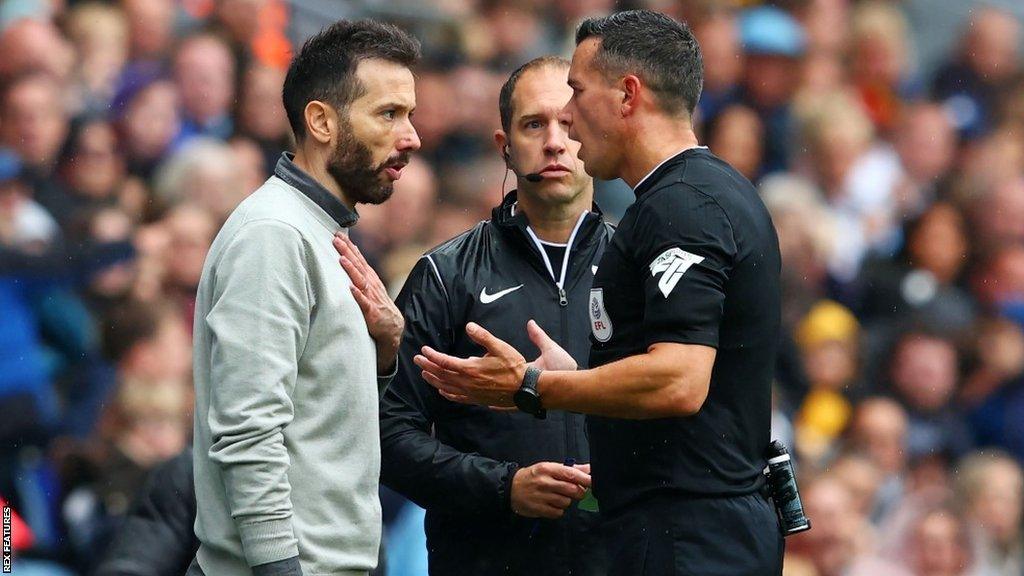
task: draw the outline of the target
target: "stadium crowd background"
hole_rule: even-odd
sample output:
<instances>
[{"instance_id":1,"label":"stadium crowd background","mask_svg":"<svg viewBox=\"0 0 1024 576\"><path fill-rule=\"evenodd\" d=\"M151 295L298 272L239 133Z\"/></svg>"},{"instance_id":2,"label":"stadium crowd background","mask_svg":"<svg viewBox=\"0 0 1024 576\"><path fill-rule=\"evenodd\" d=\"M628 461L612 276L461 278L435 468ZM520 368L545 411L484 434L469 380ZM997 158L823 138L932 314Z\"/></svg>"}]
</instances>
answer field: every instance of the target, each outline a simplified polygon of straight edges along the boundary
<instances>
[{"instance_id":1,"label":"stadium crowd background","mask_svg":"<svg viewBox=\"0 0 1024 576\"><path fill-rule=\"evenodd\" d=\"M783 256L785 330L776 386L775 435L796 448L805 504L815 529L788 541L786 576L1024 575L1024 477L1024 61L1022 55L1024 3L953 0L787 0L783 1L669 0L363 0L3 0L0 13L0 492L33 530L21 553L49 574L88 573L152 467L187 447L191 430L191 332L193 296L209 244L230 209L265 179L290 138L279 95L291 48L329 20L365 16L394 20L423 39L426 61L418 72L416 125L424 145L385 206L360 208L357 240L394 291L422 251L488 217L501 194L505 169L492 144L499 88L513 68L537 55L570 52L573 26L584 16L639 6L663 11L692 24L704 50L706 80L696 123L703 142L757 183L778 227ZM415 509L386 497L390 574L414 574L422 564L422 532ZM598 201L614 221L632 199L622 182L598 184Z\"/></svg>"}]
</instances>

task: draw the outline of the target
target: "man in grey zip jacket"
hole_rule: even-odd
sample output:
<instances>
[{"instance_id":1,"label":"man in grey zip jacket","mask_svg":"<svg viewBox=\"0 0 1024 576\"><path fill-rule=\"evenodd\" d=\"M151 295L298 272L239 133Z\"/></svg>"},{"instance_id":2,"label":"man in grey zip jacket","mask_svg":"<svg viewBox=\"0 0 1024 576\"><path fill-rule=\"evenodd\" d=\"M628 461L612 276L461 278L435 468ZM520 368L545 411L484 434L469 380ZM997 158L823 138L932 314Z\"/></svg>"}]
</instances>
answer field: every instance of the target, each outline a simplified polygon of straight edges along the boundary
<instances>
[{"instance_id":1,"label":"man in grey zip jacket","mask_svg":"<svg viewBox=\"0 0 1024 576\"><path fill-rule=\"evenodd\" d=\"M410 156L421 145L409 118L416 104L411 67L419 57L418 42L394 26L368 21L339 21L310 39L291 63L283 89L284 104L297 144L297 152L283 155L271 178L233 211L209 251L198 291L194 332L195 427L194 472L197 506L195 529L200 546L188 574L223 576L364 575L376 566L380 535L378 397L393 373L403 320L378 279L347 238L347 228L356 222L355 204L386 201Z\"/></svg>"}]
</instances>

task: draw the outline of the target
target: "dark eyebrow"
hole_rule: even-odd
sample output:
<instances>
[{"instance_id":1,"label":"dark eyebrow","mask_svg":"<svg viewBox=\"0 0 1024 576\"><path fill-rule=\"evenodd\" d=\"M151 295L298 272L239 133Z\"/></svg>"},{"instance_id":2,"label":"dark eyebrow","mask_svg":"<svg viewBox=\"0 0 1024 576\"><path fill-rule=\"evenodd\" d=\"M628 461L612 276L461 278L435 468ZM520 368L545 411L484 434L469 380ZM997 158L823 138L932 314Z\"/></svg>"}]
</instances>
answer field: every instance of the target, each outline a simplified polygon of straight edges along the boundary
<instances>
[{"instance_id":1,"label":"dark eyebrow","mask_svg":"<svg viewBox=\"0 0 1024 576\"><path fill-rule=\"evenodd\" d=\"M545 115L538 113L534 114L531 114L520 116L517 121L520 123L536 120L545 120Z\"/></svg>"}]
</instances>

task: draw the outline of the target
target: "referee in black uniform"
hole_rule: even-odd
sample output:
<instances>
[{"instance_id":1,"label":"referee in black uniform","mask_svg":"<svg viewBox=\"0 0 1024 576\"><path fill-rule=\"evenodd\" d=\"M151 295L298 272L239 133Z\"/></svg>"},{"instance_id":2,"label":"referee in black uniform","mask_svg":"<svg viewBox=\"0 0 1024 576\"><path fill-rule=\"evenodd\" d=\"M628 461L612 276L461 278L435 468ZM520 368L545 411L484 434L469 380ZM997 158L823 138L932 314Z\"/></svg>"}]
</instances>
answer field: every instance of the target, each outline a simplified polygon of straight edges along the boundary
<instances>
[{"instance_id":1,"label":"referee in black uniform","mask_svg":"<svg viewBox=\"0 0 1024 576\"><path fill-rule=\"evenodd\" d=\"M562 409L587 413L594 491L601 505L612 575L767 576L781 574L783 538L773 506L762 494L770 429L770 389L780 327L780 258L774 226L754 187L739 173L697 142L690 120L702 87L703 65L699 47L688 27L663 15L648 11L630 11L585 21L578 30L569 79L574 94L565 110L573 116L570 137L581 142L580 156L589 174L602 179L622 177L637 194L600 262L590 295L592 346L588 371L549 370L538 373L510 346L473 323L466 332L489 351L484 358L459 359L425 347L416 360L426 379L451 400L495 406L518 406L521 410Z\"/></svg>"}]
</instances>

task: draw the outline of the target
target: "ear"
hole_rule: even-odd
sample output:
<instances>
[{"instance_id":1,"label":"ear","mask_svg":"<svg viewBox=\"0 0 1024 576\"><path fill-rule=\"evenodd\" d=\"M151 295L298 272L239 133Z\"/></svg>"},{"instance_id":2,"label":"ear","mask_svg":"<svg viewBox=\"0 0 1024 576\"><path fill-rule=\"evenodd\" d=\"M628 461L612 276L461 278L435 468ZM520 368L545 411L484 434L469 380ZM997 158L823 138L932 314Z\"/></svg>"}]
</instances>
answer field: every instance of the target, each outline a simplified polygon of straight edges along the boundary
<instances>
[{"instance_id":1,"label":"ear","mask_svg":"<svg viewBox=\"0 0 1024 576\"><path fill-rule=\"evenodd\" d=\"M499 153L507 165L510 163L510 154L507 147L509 143L507 135L502 128L494 131L494 142Z\"/></svg>"},{"instance_id":2,"label":"ear","mask_svg":"<svg viewBox=\"0 0 1024 576\"><path fill-rule=\"evenodd\" d=\"M620 112L623 117L629 116L636 112L640 104L640 93L643 86L641 81L636 75L630 74L623 77L620 82L620 86L622 91L622 101L620 105Z\"/></svg>"},{"instance_id":3,"label":"ear","mask_svg":"<svg viewBox=\"0 0 1024 576\"><path fill-rule=\"evenodd\" d=\"M304 110L304 116L306 127L307 135L322 144L327 144L331 142L332 136L337 136L338 126L336 111L332 107L321 101L316 100L308 102Z\"/></svg>"}]
</instances>

